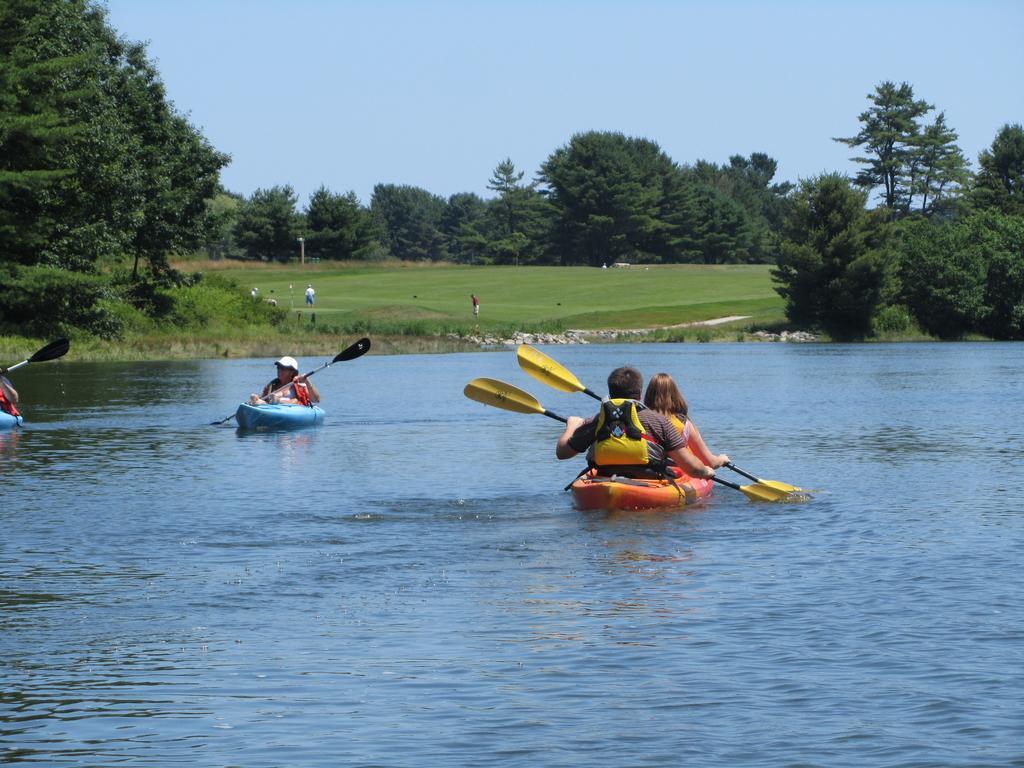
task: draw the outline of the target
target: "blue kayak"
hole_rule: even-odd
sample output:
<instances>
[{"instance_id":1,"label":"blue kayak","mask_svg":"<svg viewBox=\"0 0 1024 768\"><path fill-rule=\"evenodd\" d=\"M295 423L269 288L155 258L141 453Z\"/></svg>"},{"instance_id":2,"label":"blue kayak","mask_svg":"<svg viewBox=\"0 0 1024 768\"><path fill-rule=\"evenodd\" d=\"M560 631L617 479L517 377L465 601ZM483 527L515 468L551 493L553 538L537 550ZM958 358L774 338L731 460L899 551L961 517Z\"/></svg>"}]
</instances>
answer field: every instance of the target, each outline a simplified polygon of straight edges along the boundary
<instances>
[{"instance_id":1,"label":"blue kayak","mask_svg":"<svg viewBox=\"0 0 1024 768\"><path fill-rule=\"evenodd\" d=\"M235 415L239 428L249 430L277 430L297 428L319 424L323 421L325 412L317 406L306 406L295 404L273 404L251 405L243 402L238 408Z\"/></svg>"},{"instance_id":2,"label":"blue kayak","mask_svg":"<svg viewBox=\"0 0 1024 768\"><path fill-rule=\"evenodd\" d=\"M22 423L21 417L17 417L0 410L0 429L6 429L18 426Z\"/></svg>"}]
</instances>

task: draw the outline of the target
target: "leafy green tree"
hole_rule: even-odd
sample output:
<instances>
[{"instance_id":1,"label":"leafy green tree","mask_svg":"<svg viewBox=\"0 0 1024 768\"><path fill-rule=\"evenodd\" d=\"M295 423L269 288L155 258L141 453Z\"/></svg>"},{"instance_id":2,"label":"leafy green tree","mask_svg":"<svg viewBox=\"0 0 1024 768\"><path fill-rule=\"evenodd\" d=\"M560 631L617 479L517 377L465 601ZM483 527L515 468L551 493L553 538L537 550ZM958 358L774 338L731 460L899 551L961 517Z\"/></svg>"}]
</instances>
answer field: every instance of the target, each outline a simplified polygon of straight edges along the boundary
<instances>
[{"instance_id":1,"label":"leafy green tree","mask_svg":"<svg viewBox=\"0 0 1024 768\"><path fill-rule=\"evenodd\" d=\"M1006 214L1024 215L1024 128L1019 124L1007 124L1000 129L990 148L983 151L978 158L979 168L971 194L972 203L979 208L994 208Z\"/></svg>"},{"instance_id":2,"label":"leafy green tree","mask_svg":"<svg viewBox=\"0 0 1024 768\"><path fill-rule=\"evenodd\" d=\"M361 259L374 242L374 229L370 212L362 206L353 191L343 195L334 194L322 186L311 197L306 210L306 223L308 234L306 247L308 255L322 258L344 260Z\"/></svg>"},{"instance_id":3,"label":"leafy green tree","mask_svg":"<svg viewBox=\"0 0 1024 768\"><path fill-rule=\"evenodd\" d=\"M297 252L297 240L299 236L299 222L296 210L297 197L289 184L256 190L241 208L235 228L235 238L249 259L268 261L273 260L286 261Z\"/></svg>"},{"instance_id":4,"label":"leafy green tree","mask_svg":"<svg viewBox=\"0 0 1024 768\"><path fill-rule=\"evenodd\" d=\"M865 211L866 193L852 189L848 180L840 174L829 174L802 182L793 200L793 208L784 228L777 265L771 276L779 284L775 289L786 301L786 316L795 323L824 329L836 338L859 338L870 334L872 316L894 296L893 258L887 247L888 231L877 213Z\"/></svg>"},{"instance_id":5,"label":"leafy green tree","mask_svg":"<svg viewBox=\"0 0 1024 768\"><path fill-rule=\"evenodd\" d=\"M702 260L730 262L751 262L762 263L774 261L777 250L777 234L788 209L788 196L794 186L788 183L772 184L778 162L763 153L752 153L748 159L738 155L731 156L727 167L699 160L691 172L700 185L711 188L715 194L704 192L706 213L709 218L703 227L710 242L702 248Z\"/></svg>"},{"instance_id":6,"label":"leafy green tree","mask_svg":"<svg viewBox=\"0 0 1024 768\"><path fill-rule=\"evenodd\" d=\"M488 188L497 193L497 197L488 203L488 251L494 263L515 264L537 263L543 259L543 252L550 219L550 210L546 199L536 189L536 183L520 184L525 173L517 172L511 159L506 159L496 167L488 184Z\"/></svg>"},{"instance_id":7,"label":"leafy green tree","mask_svg":"<svg viewBox=\"0 0 1024 768\"><path fill-rule=\"evenodd\" d=\"M0 248L6 258L25 263L54 261L48 252L63 239L75 240L79 256L71 265L86 270L102 254L117 250L118 242L110 227L104 224L89 226L89 211L75 190L77 149L89 143L89 126L80 113L83 105L96 109L100 101L99 88L91 82L98 73L95 12L82 3L48 3L41 0L13 0L0 6L0 204Z\"/></svg>"},{"instance_id":8,"label":"leafy green tree","mask_svg":"<svg viewBox=\"0 0 1024 768\"><path fill-rule=\"evenodd\" d=\"M980 323L980 331L994 338L1004 340L1024 340L1024 215L1008 215L993 210L983 212L966 220L964 224L972 230L968 236L972 243L983 250L987 263L984 300L985 310Z\"/></svg>"},{"instance_id":9,"label":"leafy green tree","mask_svg":"<svg viewBox=\"0 0 1024 768\"><path fill-rule=\"evenodd\" d=\"M762 233L756 226L748 212L735 198L713 186L708 185L698 189L697 196L698 215L692 222L698 226L695 231L701 262L708 264L741 263L753 260L752 253L755 249L755 242Z\"/></svg>"},{"instance_id":10,"label":"leafy green tree","mask_svg":"<svg viewBox=\"0 0 1024 768\"><path fill-rule=\"evenodd\" d=\"M934 222L927 220L916 220L903 224L899 239L898 273L901 286L900 302L910 310L923 330L944 339L956 339L977 328L985 311L984 293L986 264L981 252L967 241L968 229L951 221Z\"/></svg>"},{"instance_id":11,"label":"leafy green tree","mask_svg":"<svg viewBox=\"0 0 1024 768\"><path fill-rule=\"evenodd\" d=\"M728 176L733 182L732 196L739 202L754 216L763 219L763 226L758 221L758 232L776 233L780 230L789 210L789 197L795 186L789 182L774 182L778 162L764 153L753 153L747 158L737 155L730 157ZM763 255L775 257L772 249L775 244L761 244L756 255L760 257L762 248L768 251Z\"/></svg>"},{"instance_id":12,"label":"leafy green tree","mask_svg":"<svg viewBox=\"0 0 1024 768\"><path fill-rule=\"evenodd\" d=\"M1024 217L1005 214L989 209L953 219L917 220L906 222L900 228L898 259L901 289L899 301L908 308L923 329L943 339L956 339L973 332L980 332L997 339L1024 339Z\"/></svg>"},{"instance_id":13,"label":"leafy green tree","mask_svg":"<svg viewBox=\"0 0 1024 768\"><path fill-rule=\"evenodd\" d=\"M524 172L517 172L511 158L507 158L495 168L489 181L487 187L498 194L499 204L494 207L496 214L504 233L516 231L519 217L515 194L523 189L520 183L524 176Z\"/></svg>"},{"instance_id":14,"label":"leafy green tree","mask_svg":"<svg viewBox=\"0 0 1024 768\"><path fill-rule=\"evenodd\" d=\"M698 263L717 259L716 254L721 252L721 242L715 243L718 231L714 213L724 207L734 205L726 194L708 184L700 178L695 168L687 167L677 167L662 177L662 194L654 227L645 245L648 252L659 255L661 262L673 262Z\"/></svg>"},{"instance_id":15,"label":"leafy green tree","mask_svg":"<svg viewBox=\"0 0 1024 768\"><path fill-rule=\"evenodd\" d=\"M949 206L969 178L968 164L960 148L955 144L958 134L946 125L945 114L940 112L933 123L925 128L914 144L915 151L909 154L910 185L913 195L919 196L921 201L918 210L925 215L930 215ZM903 210L904 214L910 213L912 196L907 194Z\"/></svg>"},{"instance_id":16,"label":"leafy green tree","mask_svg":"<svg viewBox=\"0 0 1024 768\"><path fill-rule=\"evenodd\" d=\"M98 262L118 262L126 252L133 255L135 272L144 258L158 271L165 271L168 252L195 245L202 235L206 210L205 201L216 189L217 175L228 157L215 151L187 121L173 111L154 67L148 61L143 46L122 40L106 23L106 11L92 0L10 0L0 5L0 180L0 247L7 258L26 263L44 263L76 270L91 270Z\"/></svg>"},{"instance_id":17,"label":"leafy green tree","mask_svg":"<svg viewBox=\"0 0 1024 768\"><path fill-rule=\"evenodd\" d=\"M540 180L547 186L549 199L554 208L553 244L563 264L589 264L593 266L633 259L657 260L673 255L673 229L662 219L664 191L669 179L680 171L656 143L645 139L629 138L620 133L590 132L575 135L568 145L555 151L542 166Z\"/></svg>"},{"instance_id":18,"label":"leafy green tree","mask_svg":"<svg viewBox=\"0 0 1024 768\"><path fill-rule=\"evenodd\" d=\"M486 254L487 238L485 234L487 205L479 195L469 192L452 194L447 201L440 223L440 229L446 241L446 250L453 261L460 263L490 263Z\"/></svg>"},{"instance_id":19,"label":"leafy green tree","mask_svg":"<svg viewBox=\"0 0 1024 768\"><path fill-rule=\"evenodd\" d=\"M876 87L875 93L867 95L873 106L860 114L861 130L853 137L833 139L852 147L863 147L867 155L852 158L865 166L856 176L855 183L867 191L881 186L884 190L884 206L891 211L896 211L913 193L913 189L908 187L909 161L916 153L916 143L920 133L919 118L934 107L923 100L914 99L913 87L904 82L898 86L889 80Z\"/></svg>"},{"instance_id":20,"label":"leafy green tree","mask_svg":"<svg viewBox=\"0 0 1024 768\"><path fill-rule=\"evenodd\" d=\"M441 226L446 207L446 200L421 188L407 185L377 184L374 188L370 208L373 216L382 233L383 242L392 256L402 260L442 260L447 257L446 242Z\"/></svg>"},{"instance_id":21,"label":"leafy green tree","mask_svg":"<svg viewBox=\"0 0 1024 768\"><path fill-rule=\"evenodd\" d=\"M206 201L205 234L202 244L211 260L219 260L227 258L241 258L243 253L235 238L234 231L245 201L243 196L226 191L220 191Z\"/></svg>"},{"instance_id":22,"label":"leafy green tree","mask_svg":"<svg viewBox=\"0 0 1024 768\"><path fill-rule=\"evenodd\" d=\"M122 330L122 325L111 311L111 288L100 275L79 273L47 265L22 265L9 262L0 264L0 332L39 336L70 335L76 330L83 330L105 338L116 338Z\"/></svg>"},{"instance_id":23,"label":"leafy green tree","mask_svg":"<svg viewBox=\"0 0 1024 768\"><path fill-rule=\"evenodd\" d=\"M117 71L117 98L122 116L137 140L137 151L131 159L136 176L140 181L131 214L134 225L129 248L134 258L132 274L138 275L140 259L145 258L154 273L168 270L167 258L170 253L197 247L203 239L207 200L219 190L219 171L229 160L227 155L217 152L201 134L183 117L173 112L156 69L146 59L144 46L130 44L125 51L124 63Z\"/></svg>"}]
</instances>

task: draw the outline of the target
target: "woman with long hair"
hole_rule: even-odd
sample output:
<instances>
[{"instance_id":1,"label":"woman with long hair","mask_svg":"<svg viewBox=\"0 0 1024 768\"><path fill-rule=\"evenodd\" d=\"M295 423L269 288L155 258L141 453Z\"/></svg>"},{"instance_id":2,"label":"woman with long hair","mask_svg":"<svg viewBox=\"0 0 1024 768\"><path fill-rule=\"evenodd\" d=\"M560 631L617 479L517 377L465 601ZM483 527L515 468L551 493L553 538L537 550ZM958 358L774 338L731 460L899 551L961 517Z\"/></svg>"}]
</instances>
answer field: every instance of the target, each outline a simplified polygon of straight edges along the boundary
<instances>
[{"instance_id":1,"label":"woman with long hair","mask_svg":"<svg viewBox=\"0 0 1024 768\"><path fill-rule=\"evenodd\" d=\"M706 465L716 469L730 462L730 458L725 454L713 454L704 441L699 430L688 415L688 403L671 375L659 372L650 379L644 397L644 404L649 408L668 416L681 434L691 452Z\"/></svg>"}]
</instances>

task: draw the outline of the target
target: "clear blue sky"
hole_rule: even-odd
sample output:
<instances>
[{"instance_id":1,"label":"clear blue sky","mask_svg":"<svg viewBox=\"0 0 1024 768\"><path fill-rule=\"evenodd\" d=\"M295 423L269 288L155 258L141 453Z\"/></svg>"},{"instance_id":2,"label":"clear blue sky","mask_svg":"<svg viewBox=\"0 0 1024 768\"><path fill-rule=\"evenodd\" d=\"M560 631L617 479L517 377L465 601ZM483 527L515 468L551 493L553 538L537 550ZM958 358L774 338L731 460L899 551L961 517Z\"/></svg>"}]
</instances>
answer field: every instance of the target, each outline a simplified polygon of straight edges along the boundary
<instances>
[{"instance_id":1,"label":"clear blue sky","mask_svg":"<svg viewBox=\"0 0 1024 768\"><path fill-rule=\"evenodd\" d=\"M353 191L368 205L375 183L415 184L441 196L468 191L491 197L486 185L494 167L507 156L531 179L549 154L584 130L610 130L654 140L678 163L726 162L730 155L764 151L779 162L778 180L796 181L826 171L854 172L850 149L830 139L855 134L869 94L881 81L909 82L917 95L943 110L972 166L1003 124L1024 122L1024 3L1017 0L805 2L567 1L208 0L108 0L110 24L129 40L146 41L178 111L187 114L217 148L233 156L222 177L227 188L246 195L261 187L291 183L303 204L321 184L338 193Z\"/></svg>"}]
</instances>

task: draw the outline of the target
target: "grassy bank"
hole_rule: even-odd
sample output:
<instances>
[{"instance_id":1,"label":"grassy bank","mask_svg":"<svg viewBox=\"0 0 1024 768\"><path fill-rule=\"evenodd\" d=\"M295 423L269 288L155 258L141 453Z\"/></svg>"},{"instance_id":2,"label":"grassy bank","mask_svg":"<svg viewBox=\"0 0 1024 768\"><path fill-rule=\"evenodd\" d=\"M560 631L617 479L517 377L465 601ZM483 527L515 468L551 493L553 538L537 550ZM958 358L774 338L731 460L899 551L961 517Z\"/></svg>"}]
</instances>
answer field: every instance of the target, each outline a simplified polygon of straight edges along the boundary
<instances>
[{"instance_id":1,"label":"grassy bank","mask_svg":"<svg viewBox=\"0 0 1024 768\"><path fill-rule=\"evenodd\" d=\"M310 283L316 291L316 320L346 325L361 320L461 329L527 325L584 329L635 328L677 324L735 314L751 315L756 321L775 322L782 319L783 302L773 289L767 265L708 266L684 265L599 269L580 267L481 267L446 265L404 266L357 265L328 269L316 265L313 269L292 267L248 269L219 268L265 299L275 298L280 306L305 314L304 291ZM478 319L472 316L470 293L480 298L481 310Z\"/></svg>"},{"instance_id":2,"label":"grassy bank","mask_svg":"<svg viewBox=\"0 0 1024 768\"><path fill-rule=\"evenodd\" d=\"M748 320L697 330L669 330L647 336L652 340L736 340L748 329L781 327L785 323L782 300L774 293L767 265L706 266L680 265L611 269L539 267L478 267L435 264L377 264L241 265L237 262L188 262L176 265L182 272L216 273L237 280L247 295L255 287L259 304L273 299L285 317L280 323L167 329L151 328L112 342L86 336L73 338L72 360L127 360L273 356L285 353L307 356L332 354L360 335L372 336L375 352L392 353L460 351L479 348L461 337L484 335L508 337L518 332L558 332L570 329L588 330L658 328L733 315L747 315ZM48 340L0 336L0 360L13 362L30 354ZM312 283L317 297L312 311L305 305L304 290ZM480 317L472 315L470 293L480 297Z\"/></svg>"}]
</instances>

